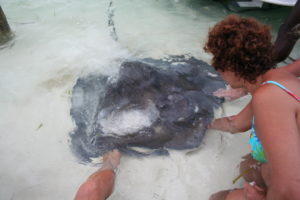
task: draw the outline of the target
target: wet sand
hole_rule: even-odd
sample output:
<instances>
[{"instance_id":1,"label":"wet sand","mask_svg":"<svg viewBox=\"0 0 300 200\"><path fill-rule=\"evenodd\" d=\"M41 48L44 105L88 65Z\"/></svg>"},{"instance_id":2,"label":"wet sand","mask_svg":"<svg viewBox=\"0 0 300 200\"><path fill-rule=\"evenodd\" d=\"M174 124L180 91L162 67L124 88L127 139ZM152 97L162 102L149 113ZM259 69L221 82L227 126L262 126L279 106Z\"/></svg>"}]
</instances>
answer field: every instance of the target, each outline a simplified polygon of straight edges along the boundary
<instances>
[{"instance_id":1,"label":"wet sand","mask_svg":"<svg viewBox=\"0 0 300 200\"><path fill-rule=\"evenodd\" d=\"M119 63L126 58L158 57L175 54L190 54L209 63L210 56L202 51L208 29L228 13L225 8L215 2L199 1L128 1L114 0L115 24L119 41L114 41L107 26L107 12L109 1L100 1L90 0L86 1L50 0L40 1L6 0L1 5L16 36L8 46L0 51L0 112L0 154L1 158L0 171L0 199L28 200L72 199L81 183L100 166L83 165L78 162L70 151L69 144L69 134L75 127L70 115L70 96L77 77L90 73L99 73L109 75L117 73ZM238 165L241 156L249 151L247 140L249 133L234 135L217 131L208 131L200 148L189 152L173 151L169 157L152 157L139 159L123 156L118 173L115 190L110 199L139 200L162 199L166 200L177 199L206 199L213 191L241 186L241 180L233 186L232 181L238 174ZM216 116L235 115L249 100L249 96L236 101L225 103L223 110L216 111ZM272 12L266 11L271 18L265 18L263 13L251 12L259 18L274 22L274 32L282 20L282 16L278 16L278 9ZM299 56L299 51L294 50L292 56Z\"/></svg>"}]
</instances>

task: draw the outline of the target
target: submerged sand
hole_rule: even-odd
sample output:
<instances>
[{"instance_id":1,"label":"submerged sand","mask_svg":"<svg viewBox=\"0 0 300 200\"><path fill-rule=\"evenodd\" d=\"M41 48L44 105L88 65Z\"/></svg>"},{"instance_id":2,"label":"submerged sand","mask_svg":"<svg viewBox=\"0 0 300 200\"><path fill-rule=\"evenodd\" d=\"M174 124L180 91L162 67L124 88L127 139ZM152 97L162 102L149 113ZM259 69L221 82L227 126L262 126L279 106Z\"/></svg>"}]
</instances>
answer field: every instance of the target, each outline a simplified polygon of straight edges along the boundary
<instances>
[{"instance_id":1,"label":"submerged sand","mask_svg":"<svg viewBox=\"0 0 300 200\"><path fill-rule=\"evenodd\" d=\"M42 1L4 0L1 5L16 36L4 49L0 50L0 112L0 155L1 159L0 170L0 199L28 200L69 199L73 198L79 185L94 171L101 165L81 165L69 150L69 134L75 127L70 115L70 97L73 85L79 76L90 73L99 73L109 75L115 74L118 70L117 66L124 59L135 57L139 58L148 57L158 58L167 55L189 54L208 62L211 57L202 51L208 28L229 13L222 5L207 1L162 1L135 0L129 1L117 0L113 1L114 17L118 42L113 39L107 25L109 0L67 1L69 0ZM207 199L212 192L222 189L238 187L242 184L240 180L233 186L232 181L238 174L238 165L241 156L249 151L247 140L249 133L234 135L217 131L208 131L202 145L191 152L171 151L170 157L149 157L143 158L123 157L117 176L115 190L110 199L147 200L154 199L175 200ZM235 114L249 101L250 97L245 97L233 102L226 102L221 110L216 111L216 116L225 116ZM273 21L276 29L283 18L276 10L277 14L270 12L270 18L265 18ZM261 18L266 17L261 14L256 14Z\"/></svg>"}]
</instances>

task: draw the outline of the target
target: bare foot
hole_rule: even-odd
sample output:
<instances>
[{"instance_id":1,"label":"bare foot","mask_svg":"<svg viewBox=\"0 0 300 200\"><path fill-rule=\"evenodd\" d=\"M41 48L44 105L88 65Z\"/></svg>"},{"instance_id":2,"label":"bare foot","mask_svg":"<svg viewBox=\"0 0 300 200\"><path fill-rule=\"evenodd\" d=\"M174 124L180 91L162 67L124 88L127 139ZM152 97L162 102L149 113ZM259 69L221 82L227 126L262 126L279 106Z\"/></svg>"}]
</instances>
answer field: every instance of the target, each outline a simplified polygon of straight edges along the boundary
<instances>
[{"instance_id":1,"label":"bare foot","mask_svg":"<svg viewBox=\"0 0 300 200\"><path fill-rule=\"evenodd\" d=\"M103 156L103 164L100 170L112 169L113 170L117 169L118 165L120 164L121 154L118 150L117 151L116 149L108 153Z\"/></svg>"}]
</instances>

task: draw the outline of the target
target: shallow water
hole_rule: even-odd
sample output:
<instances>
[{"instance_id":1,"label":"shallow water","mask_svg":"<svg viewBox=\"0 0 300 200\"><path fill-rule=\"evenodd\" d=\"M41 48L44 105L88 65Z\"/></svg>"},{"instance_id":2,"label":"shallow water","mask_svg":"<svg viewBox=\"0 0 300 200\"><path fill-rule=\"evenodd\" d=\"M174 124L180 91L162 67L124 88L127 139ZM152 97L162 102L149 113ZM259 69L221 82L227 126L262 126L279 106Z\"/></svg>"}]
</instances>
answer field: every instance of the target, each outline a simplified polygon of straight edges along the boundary
<instances>
[{"instance_id":1,"label":"shallow water","mask_svg":"<svg viewBox=\"0 0 300 200\"><path fill-rule=\"evenodd\" d=\"M0 154L1 158L0 171L0 199L40 199L72 199L78 187L97 167L79 164L69 149L69 132L75 127L70 115L70 94L77 77L90 73L99 73L109 75L117 73L119 64L123 59L149 57L159 58L166 55L189 54L208 62L211 57L202 50L209 27L230 13L218 1L196 0L113 0L113 4L109 13L110 0L42 0L2 0L1 5L15 34L14 40L7 44L6 48L0 50L0 117ZM203 144L193 152L172 151L170 157L156 157L139 159L124 157L118 173L115 191L110 199L138 200L159 199L207 199L210 193L220 189L238 187L241 183L232 184L232 180L238 175L237 165L242 155L248 152L247 138L248 134L234 136L216 131L208 131ZM266 23L273 25L275 34L290 8L277 8L272 10L242 12L246 16L255 16ZM249 100L248 96L237 101L224 103L224 109L217 112L217 116L236 114ZM112 27L108 28L109 14L112 14L117 37L116 42L111 35ZM295 58L299 57L299 43L291 55Z\"/></svg>"}]
</instances>

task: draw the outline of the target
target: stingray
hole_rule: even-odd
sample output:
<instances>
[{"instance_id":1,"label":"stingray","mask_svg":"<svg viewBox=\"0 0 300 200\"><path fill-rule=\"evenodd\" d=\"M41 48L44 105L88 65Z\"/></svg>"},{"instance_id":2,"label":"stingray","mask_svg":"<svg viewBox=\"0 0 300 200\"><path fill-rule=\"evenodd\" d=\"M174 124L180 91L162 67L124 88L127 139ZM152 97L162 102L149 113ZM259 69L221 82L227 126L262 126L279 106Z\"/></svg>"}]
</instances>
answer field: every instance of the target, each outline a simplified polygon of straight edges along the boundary
<instances>
[{"instance_id":1,"label":"stingray","mask_svg":"<svg viewBox=\"0 0 300 200\"><path fill-rule=\"evenodd\" d=\"M90 162L92 158L98 157L114 149L118 149L123 153L135 156L152 155L168 155L168 149L184 150L196 148L200 145L209 124L214 116L214 109L221 105L223 100L212 95L215 90L225 87L225 83L211 66L204 62L191 57L179 56L171 56L166 59L154 59L130 60L122 63L117 77L110 77L102 75L89 75L78 79L73 89L71 101L71 114L76 126L70 134L71 149L81 162Z\"/></svg>"}]
</instances>

